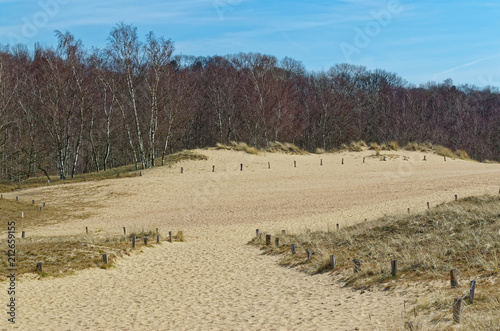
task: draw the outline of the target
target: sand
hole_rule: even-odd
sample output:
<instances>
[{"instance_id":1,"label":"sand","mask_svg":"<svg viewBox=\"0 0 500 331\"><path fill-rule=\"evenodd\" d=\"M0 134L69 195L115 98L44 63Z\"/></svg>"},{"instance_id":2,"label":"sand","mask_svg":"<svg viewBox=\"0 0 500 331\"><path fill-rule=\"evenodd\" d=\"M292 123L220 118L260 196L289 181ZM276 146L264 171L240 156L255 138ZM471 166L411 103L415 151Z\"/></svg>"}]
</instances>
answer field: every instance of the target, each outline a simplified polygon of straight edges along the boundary
<instances>
[{"instance_id":1,"label":"sand","mask_svg":"<svg viewBox=\"0 0 500 331\"><path fill-rule=\"evenodd\" d=\"M289 232L332 229L337 223L343 226L389 214L424 211L428 200L433 205L470 195L497 194L500 187L500 165L449 159L433 155L414 152L390 152L385 162L371 156L372 152L308 155L261 154L253 155L232 151L199 150L210 158L206 161L184 161L171 167L160 167L145 171L143 176L28 190L3 195L46 202L48 206L70 206L78 210L71 221L30 229L31 235L47 236L84 233L86 227L110 233L120 233L124 225L129 231L159 228L162 234L183 229L187 239L185 243L165 243L121 259L115 268L86 270L64 278L22 279L17 284L17 322L14 328L7 324L7 316L0 319L0 329L37 330L356 330L387 330L401 324L401 314L418 289L402 288L391 291L355 291L344 287L328 273L311 276L277 265L278 257L261 255L258 249L247 244L258 228L273 234L285 229ZM2 290L1 303L8 302L6 291ZM81 219L88 212L90 217Z\"/></svg>"}]
</instances>

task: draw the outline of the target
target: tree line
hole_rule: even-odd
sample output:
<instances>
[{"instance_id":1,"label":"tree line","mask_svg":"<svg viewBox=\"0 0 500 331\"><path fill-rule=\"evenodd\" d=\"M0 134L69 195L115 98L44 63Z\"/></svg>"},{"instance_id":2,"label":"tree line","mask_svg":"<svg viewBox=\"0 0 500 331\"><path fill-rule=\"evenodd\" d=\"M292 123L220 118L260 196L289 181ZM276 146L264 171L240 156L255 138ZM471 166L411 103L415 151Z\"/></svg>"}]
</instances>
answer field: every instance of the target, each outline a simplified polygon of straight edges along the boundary
<instances>
[{"instance_id":1,"label":"tree line","mask_svg":"<svg viewBox=\"0 0 500 331\"><path fill-rule=\"evenodd\" d=\"M451 80L416 87L395 74L382 70L367 71L366 67L343 63L318 72L308 72L301 63L288 57L280 60L273 56L256 53L243 53L225 56L197 57L174 54L174 43L151 32L141 41L134 26L120 23L111 30L106 47L102 49L87 49L70 33L57 32L57 47L36 46L31 52L23 45L0 47L0 171L2 180L20 180L30 177L55 174L63 178L85 172L105 170L120 165L135 164L137 169L157 166L167 154L184 149L213 146L218 142L228 144L232 141L241 141L262 149L274 141L291 142L309 151L319 148L330 150L352 141L384 142L395 140L403 144L410 142L431 142L455 149L463 149L476 159L500 160L500 92L492 87L480 89L470 85L455 86Z\"/></svg>"}]
</instances>

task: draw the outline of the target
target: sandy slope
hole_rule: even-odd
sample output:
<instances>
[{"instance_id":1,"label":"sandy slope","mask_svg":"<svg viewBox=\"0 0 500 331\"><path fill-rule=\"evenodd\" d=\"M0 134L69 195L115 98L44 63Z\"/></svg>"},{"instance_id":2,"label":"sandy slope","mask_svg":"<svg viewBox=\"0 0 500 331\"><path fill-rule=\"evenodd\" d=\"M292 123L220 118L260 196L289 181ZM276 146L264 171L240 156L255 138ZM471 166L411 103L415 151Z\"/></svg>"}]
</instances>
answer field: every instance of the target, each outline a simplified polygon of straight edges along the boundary
<instances>
[{"instance_id":1,"label":"sandy slope","mask_svg":"<svg viewBox=\"0 0 500 331\"><path fill-rule=\"evenodd\" d=\"M424 162L422 153L399 152L387 153L409 156L409 162L399 158L388 158L385 162L369 156L372 152L298 156L275 154L252 155L230 151L198 151L209 156L209 161L191 161L178 164L171 168L158 168L146 171L143 177L77 184L64 187L48 187L17 193L22 199L25 194L51 205L76 205L83 213L92 212L93 216L83 221L75 217L73 221L30 230L39 236L84 232L86 227L118 234L125 225L129 230L158 228L164 233L181 229L186 233L188 243L166 243L120 261L117 267L109 270L88 270L66 278L35 280L26 279L18 283L18 329L27 330L257 330L363 330L386 329L397 322L407 298L404 292L356 292L343 288L328 275L309 276L278 266L276 257L262 256L257 249L246 245L258 228L271 233L309 229L325 229L338 223L342 226L389 213L406 213L408 206L412 211L425 210L427 200L433 205L453 199L454 195L497 194L500 186L500 165L452 160L429 154ZM0 321L0 329L7 329L5 315ZM2 290L1 302L7 302L6 291Z\"/></svg>"}]
</instances>

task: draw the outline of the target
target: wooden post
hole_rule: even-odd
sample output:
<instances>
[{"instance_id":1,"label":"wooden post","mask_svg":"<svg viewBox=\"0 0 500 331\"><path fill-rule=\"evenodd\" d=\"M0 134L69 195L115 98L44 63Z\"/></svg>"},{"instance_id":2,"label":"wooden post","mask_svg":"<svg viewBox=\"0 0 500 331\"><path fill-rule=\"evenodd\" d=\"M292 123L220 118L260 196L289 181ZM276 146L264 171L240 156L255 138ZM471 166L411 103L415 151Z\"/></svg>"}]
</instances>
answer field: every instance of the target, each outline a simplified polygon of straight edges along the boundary
<instances>
[{"instance_id":1,"label":"wooden post","mask_svg":"<svg viewBox=\"0 0 500 331\"><path fill-rule=\"evenodd\" d=\"M266 244L268 247L271 243L271 235L266 235Z\"/></svg>"},{"instance_id":2,"label":"wooden post","mask_svg":"<svg viewBox=\"0 0 500 331\"><path fill-rule=\"evenodd\" d=\"M430 203L428 201L427 204L428 209L430 209Z\"/></svg>"},{"instance_id":3,"label":"wooden post","mask_svg":"<svg viewBox=\"0 0 500 331\"><path fill-rule=\"evenodd\" d=\"M344 163L344 158L342 158L342 166Z\"/></svg>"},{"instance_id":4,"label":"wooden post","mask_svg":"<svg viewBox=\"0 0 500 331\"><path fill-rule=\"evenodd\" d=\"M18 202L18 197L16 195L16 202Z\"/></svg>"},{"instance_id":5,"label":"wooden post","mask_svg":"<svg viewBox=\"0 0 500 331\"><path fill-rule=\"evenodd\" d=\"M40 205L40 211L42 211L42 207Z\"/></svg>"},{"instance_id":6,"label":"wooden post","mask_svg":"<svg viewBox=\"0 0 500 331\"><path fill-rule=\"evenodd\" d=\"M296 244L291 244L291 250L292 254L296 254L295 245Z\"/></svg>"},{"instance_id":7,"label":"wooden post","mask_svg":"<svg viewBox=\"0 0 500 331\"><path fill-rule=\"evenodd\" d=\"M444 156L444 161L446 161L446 156Z\"/></svg>"},{"instance_id":8,"label":"wooden post","mask_svg":"<svg viewBox=\"0 0 500 331\"><path fill-rule=\"evenodd\" d=\"M142 172L141 170L139 175L142 176Z\"/></svg>"},{"instance_id":9,"label":"wooden post","mask_svg":"<svg viewBox=\"0 0 500 331\"><path fill-rule=\"evenodd\" d=\"M279 247L279 237L276 237L275 240L276 247Z\"/></svg>"},{"instance_id":10,"label":"wooden post","mask_svg":"<svg viewBox=\"0 0 500 331\"><path fill-rule=\"evenodd\" d=\"M158 233L156 237L157 239L157 244L160 244L160 236Z\"/></svg>"},{"instance_id":11,"label":"wooden post","mask_svg":"<svg viewBox=\"0 0 500 331\"><path fill-rule=\"evenodd\" d=\"M107 254L103 254L102 256L104 265L105 264L108 264L108 258Z\"/></svg>"},{"instance_id":12,"label":"wooden post","mask_svg":"<svg viewBox=\"0 0 500 331\"><path fill-rule=\"evenodd\" d=\"M43 207L45 207L45 203L43 203Z\"/></svg>"},{"instance_id":13,"label":"wooden post","mask_svg":"<svg viewBox=\"0 0 500 331\"><path fill-rule=\"evenodd\" d=\"M410 214L410 208L407 208L408 214Z\"/></svg>"},{"instance_id":14,"label":"wooden post","mask_svg":"<svg viewBox=\"0 0 500 331\"><path fill-rule=\"evenodd\" d=\"M363 163L365 163L365 157L363 157Z\"/></svg>"},{"instance_id":15,"label":"wooden post","mask_svg":"<svg viewBox=\"0 0 500 331\"><path fill-rule=\"evenodd\" d=\"M426 161L426 156L424 154L424 159L422 160Z\"/></svg>"},{"instance_id":16,"label":"wooden post","mask_svg":"<svg viewBox=\"0 0 500 331\"><path fill-rule=\"evenodd\" d=\"M22 231L22 237L24 240L25 236L25 231Z\"/></svg>"},{"instance_id":17,"label":"wooden post","mask_svg":"<svg viewBox=\"0 0 500 331\"><path fill-rule=\"evenodd\" d=\"M244 170L243 169L243 164L240 164L240 171Z\"/></svg>"},{"instance_id":18,"label":"wooden post","mask_svg":"<svg viewBox=\"0 0 500 331\"><path fill-rule=\"evenodd\" d=\"M458 197L459 196L455 195L455 201L457 201Z\"/></svg>"},{"instance_id":19,"label":"wooden post","mask_svg":"<svg viewBox=\"0 0 500 331\"><path fill-rule=\"evenodd\" d=\"M453 309L453 318L454 324L459 324L461 321L461 314L462 310L463 300L462 298L457 298L456 300L455 298L455 303Z\"/></svg>"},{"instance_id":20,"label":"wooden post","mask_svg":"<svg viewBox=\"0 0 500 331\"><path fill-rule=\"evenodd\" d=\"M476 281L472 280L474 281L471 281L469 295L469 304L472 305L474 300L475 290Z\"/></svg>"},{"instance_id":21,"label":"wooden post","mask_svg":"<svg viewBox=\"0 0 500 331\"><path fill-rule=\"evenodd\" d=\"M336 229L338 233L339 230L339 224L336 224Z\"/></svg>"},{"instance_id":22,"label":"wooden post","mask_svg":"<svg viewBox=\"0 0 500 331\"><path fill-rule=\"evenodd\" d=\"M451 288L456 288L458 285L458 281L456 277L456 271L457 270L454 269L450 270L450 278Z\"/></svg>"},{"instance_id":23,"label":"wooden post","mask_svg":"<svg viewBox=\"0 0 500 331\"><path fill-rule=\"evenodd\" d=\"M42 273L42 262L38 262L36 265L36 268L39 273Z\"/></svg>"},{"instance_id":24,"label":"wooden post","mask_svg":"<svg viewBox=\"0 0 500 331\"><path fill-rule=\"evenodd\" d=\"M320 166L322 166L323 165L322 158L320 161Z\"/></svg>"},{"instance_id":25,"label":"wooden post","mask_svg":"<svg viewBox=\"0 0 500 331\"><path fill-rule=\"evenodd\" d=\"M353 268L354 273L357 273L361 271L361 261L358 259L353 259L354 269Z\"/></svg>"},{"instance_id":26,"label":"wooden post","mask_svg":"<svg viewBox=\"0 0 500 331\"><path fill-rule=\"evenodd\" d=\"M256 238L260 237L259 236L259 229L256 229Z\"/></svg>"},{"instance_id":27,"label":"wooden post","mask_svg":"<svg viewBox=\"0 0 500 331\"><path fill-rule=\"evenodd\" d=\"M212 168L212 172L215 172L215 165L213 165Z\"/></svg>"},{"instance_id":28,"label":"wooden post","mask_svg":"<svg viewBox=\"0 0 500 331\"><path fill-rule=\"evenodd\" d=\"M126 227L123 227L123 232L125 236L126 234Z\"/></svg>"},{"instance_id":29,"label":"wooden post","mask_svg":"<svg viewBox=\"0 0 500 331\"><path fill-rule=\"evenodd\" d=\"M330 255L330 265L332 269L334 269L336 264L336 259L335 255Z\"/></svg>"},{"instance_id":30,"label":"wooden post","mask_svg":"<svg viewBox=\"0 0 500 331\"><path fill-rule=\"evenodd\" d=\"M171 244L173 241L172 237L172 233L173 232L169 231L169 240Z\"/></svg>"},{"instance_id":31,"label":"wooden post","mask_svg":"<svg viewBox=\"0 0 500 331\"><path fill-rule=\"evenodd\" d=\"M396 277L397 275L397 260L393 260L392 262L391 260L391 271L392 277Z\"/></svg>"},{"instance_id":32,"label":"wooden post","mask_svg":"<svg viewBox=\"0 0 500 331\"><path fill-rule=\"evenodd\" d=\"M136 237L134 236L132 236L132 247L135 248L136 248Z\"/></svg>"},{"instance_id":33,"label":"wooden post","mask_svg":"<svg viewBox=\"0 0 500 331\"><path fill-rule=\"evenodd\" d=\"M270 169L270 162L268 162L268 169Z\"/></svg>"},{"instance_id":34,"label":"wooden post","mask_svg":"<svg viewBox=\"0 0 500 331\"><path fill-rule=\"evenodd\" d=\"M294 161L294 167L296 167L296 161Z\"/></svg>"},{"instance_id":35,"label":"wooden post","mask_svg":"<svg viewBox=\"0 0 500 331\"><path fill-rule=\"evenodd\" d=\"M117 178L120 178L120 173L117 173Z\"/></svg>"},{"instance_id":36,"label":"wooden post","mask_svg":"<svg viewBox=\"0 0 500 331\"><path fill-rule=\"evenodd\" d=\"M384 156L383 159L383 161L386 161L386 156Z\"/></svg>"},{"instance_id":37,"label":"wooden post","mask_svg":"<svg viewBox=\"0 0 500 331\"><path fill-rule=\"evenodd\" d=\"M32 200L32 204L36 203L35 202L35 200Z\"/></svg>"},{"instance_id":38,"label":"wooden post","mask_svg":"<svg viewBox=\"0 0 500 331\"><path fill-rule=\"evenodd\" d=\"M181 167L181 175L183 172L183 167Z\"/></svg>"},{"instance_id":39,"label":"wooden post","mask_svg":"<svg viewBox=\"0 0 500 331\"><path fill-rule=\"evenodd\" d=\"M148 246L148 238L146 237L145 236L144 241L145 246Z\"/></svg>"},{"instance_id":40,"label":"wooden post","mask_svg":"<svg viewBox=\"0 0 500 331\"><path fill-rule=\"evenodd\" d=\"M88 234L89 230L88 232L88 227L86 227L86 234Z\"/></svg>"},{"instance_id":41,"label":"wooden post","mask_svg":"<svg viewBox=\"0 0 500 331\"><path fill-rule=\"evenodd\" d=\"M311 260L312 256L312 253L310 249L306 249L307 259L307 260Z\"/></svg>"}]
</instances>

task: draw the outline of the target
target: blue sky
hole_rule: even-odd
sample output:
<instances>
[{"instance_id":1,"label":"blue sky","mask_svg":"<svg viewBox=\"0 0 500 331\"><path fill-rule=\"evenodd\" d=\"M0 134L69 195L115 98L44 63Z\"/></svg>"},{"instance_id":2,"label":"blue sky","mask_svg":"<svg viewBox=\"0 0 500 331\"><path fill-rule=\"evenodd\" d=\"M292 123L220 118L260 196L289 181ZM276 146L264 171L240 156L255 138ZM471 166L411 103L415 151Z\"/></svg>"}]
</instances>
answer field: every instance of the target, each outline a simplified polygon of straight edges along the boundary
<instances>
[{"instance_id":1,"label":"blue sky","mask_svg":"<svg viewBox=\"0 0 500 331\"><path fill-rule=\"evenodd\" d=\"M91 0L82 1L72 0L0 0L0 44L20 42L32 47L36 41L49 46L56 44L54 30L69 31L82 40L85 46L105 47L111 28L119 22L136 25L141 37L151 30L175 41L176 54L204 56L232 54L242 52L257 52L274 55L279 58L287 56L302 62L308 70L327 69L337 63L348 62L372 69L380 68L397 74L416 85L430 81L441 82L450 77L457 84L467 83L479 86L492 85L500 88L500 1L393 0L281 1L239 0L185 0L181 1Z\"/></svg>"}]
</instances>

